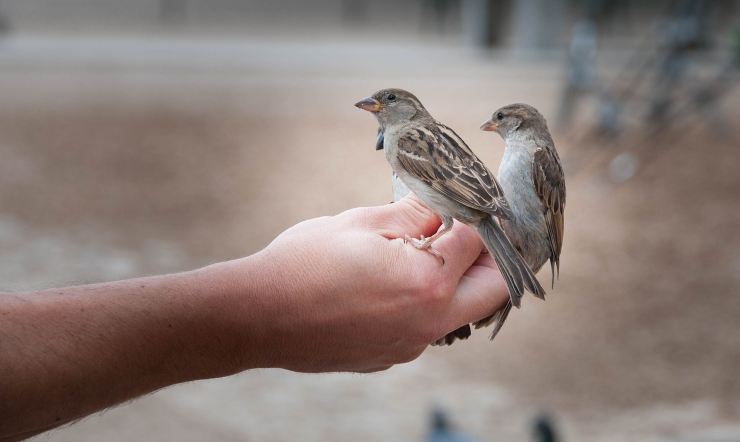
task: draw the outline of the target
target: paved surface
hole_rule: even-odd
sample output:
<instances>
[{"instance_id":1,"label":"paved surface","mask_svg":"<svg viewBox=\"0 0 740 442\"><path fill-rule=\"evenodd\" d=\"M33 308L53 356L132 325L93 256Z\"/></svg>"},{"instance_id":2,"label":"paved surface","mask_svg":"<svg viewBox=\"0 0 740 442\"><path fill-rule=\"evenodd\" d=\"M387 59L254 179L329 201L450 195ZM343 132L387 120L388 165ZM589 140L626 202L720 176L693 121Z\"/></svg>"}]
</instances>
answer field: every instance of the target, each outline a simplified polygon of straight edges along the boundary
<instances>
[{"instance_id":1,"label":"paved surface","mask_svg":"<svg viewBox=\"0 0 740 442\"><path fill-rule=\"evenodd\" d=\"M360 205L382 204L390 199L387 164L373 148L375 123L351 104L376 89L392 85L414 90L438 118L456 128L488 164L498 164L502 142L476 129L495 106L521 100L537 106L553 121L560 71L556 63L505 61L446 45L339 43L252 41L77 40L25 39L0 44L0 289L19 290L180 270L253 253L294 222ZM625 148L641 158L645 149L627 141L617 146L571 145L560 135L555 140L570 165L599 148L595 164L570 180L561 278L545 304L530 298L493 344L479 332L469 341L446 349L431 348L418 361L375 375L302 375L276 370L253 371L229 378L178 385L37 438L50 441L123 440L421 440L429 411L436 403L448 409L459 426L482 440L527 440L530 420L541 411L551 412L568 441L677 440L737 440L740 397L738 335L740 256L737 141L718 141L699 130L692 138L681 138L624 184L615 185L606 177L604 161ZM253 209L259 205L269 216L259 219ZM718 167L709 162L713 155L726 159ZM737 107L727 112L737 120Z\"/></svg>"}]
</instances>

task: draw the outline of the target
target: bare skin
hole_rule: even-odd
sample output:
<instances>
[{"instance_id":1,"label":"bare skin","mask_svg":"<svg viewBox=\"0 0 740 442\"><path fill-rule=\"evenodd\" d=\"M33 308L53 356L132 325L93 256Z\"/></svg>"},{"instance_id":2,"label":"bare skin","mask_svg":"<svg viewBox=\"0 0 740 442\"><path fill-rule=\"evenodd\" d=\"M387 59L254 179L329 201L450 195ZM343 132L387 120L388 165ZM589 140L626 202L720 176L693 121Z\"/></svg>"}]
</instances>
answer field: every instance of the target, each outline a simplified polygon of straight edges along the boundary
<instances>
[{"instance_id":1,"label":"bare skin","mask_svg":"<svg viewBox=\"0 0 740 442\"><path fill-rule=\"evenodd\" d=\"M282 368L299 372L376 371L417 358L430 343L450 331L500 309L508 297L506 286L489 255L481 253L482 245L476 232L457 222L447 234L435 241L435 248L448 259L442 268L434 256L404 244L404 235L419 236L434 234L440 226L438 217L412 197L387 206L353 209L338 215L305 221L283 232L269 246L254 255L183 273L27 293L0 294L0 440L15 440L28 437L136 397L176 383L230 375L253 368Z\"/></svg>"}]
</instances>

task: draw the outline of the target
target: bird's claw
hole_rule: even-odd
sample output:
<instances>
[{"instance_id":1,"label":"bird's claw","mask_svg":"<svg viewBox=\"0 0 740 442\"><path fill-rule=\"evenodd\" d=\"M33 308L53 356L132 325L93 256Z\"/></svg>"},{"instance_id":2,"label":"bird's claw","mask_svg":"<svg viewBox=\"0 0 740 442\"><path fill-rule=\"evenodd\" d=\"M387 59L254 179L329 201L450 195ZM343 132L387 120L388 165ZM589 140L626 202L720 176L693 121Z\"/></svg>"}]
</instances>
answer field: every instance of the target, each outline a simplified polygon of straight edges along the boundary
<instances>
[{"instance_id":1,"label":"bird's claw","mask_svg":"<svg viewBox=\"0 0 740 442\"><path fill-rule=\"evenodd\" d=\"M445 265L445 260L443 256L437 251L432 247L432 242L427 239L423 235L419 238L413 238L408 235L404 235L404 243L409 243L415 248L420 250L424 250L431 254L440 261L441 265Z\"/></svg>"},{"instance_id":2,"label":"bird's claw","mask_svg":"<svg viewBox=\"0 0 740 442\"><path fill-rule=\"evenodd\" d=\"M418 245L419 244L425 241L425 237L423 235L418 238L414 238L406 234L403 239L404 243L405 244L410 243L415 246L415 247L420 249L423 248Z\"/></svg>"}]
</instances>

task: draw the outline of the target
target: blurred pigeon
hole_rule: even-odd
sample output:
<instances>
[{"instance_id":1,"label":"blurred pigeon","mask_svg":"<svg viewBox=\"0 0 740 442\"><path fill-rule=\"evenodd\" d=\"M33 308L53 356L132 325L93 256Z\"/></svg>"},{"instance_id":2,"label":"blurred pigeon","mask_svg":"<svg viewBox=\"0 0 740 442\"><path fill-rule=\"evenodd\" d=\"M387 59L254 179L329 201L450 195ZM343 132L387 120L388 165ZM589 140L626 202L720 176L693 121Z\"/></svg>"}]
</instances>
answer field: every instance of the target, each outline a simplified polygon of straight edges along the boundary
<instances>
[{"instance_id":1,"label":"blurred pigeon","mask_svg":"<svg viewBox=\"0 0 740 442\"><path fill-rule=\"evenodd\" d=\"M536 418L533 424L532 433L534 442L557 442L558 438L552 420L549 416L543 414Z\"/></svg>"},{"instance_id":2,"label":"blurred pigeon","mask_svg":"<svg viewBox=\"0 0 740 442\"><path fill-rule=\"evenodd\" d=\"M454 429L447 414L441 408L435 408L432 412L430 421L431 425L430 429L425 439L426 442L476 442L476 440L465 434Z\"/></svg>"}]
</instances>

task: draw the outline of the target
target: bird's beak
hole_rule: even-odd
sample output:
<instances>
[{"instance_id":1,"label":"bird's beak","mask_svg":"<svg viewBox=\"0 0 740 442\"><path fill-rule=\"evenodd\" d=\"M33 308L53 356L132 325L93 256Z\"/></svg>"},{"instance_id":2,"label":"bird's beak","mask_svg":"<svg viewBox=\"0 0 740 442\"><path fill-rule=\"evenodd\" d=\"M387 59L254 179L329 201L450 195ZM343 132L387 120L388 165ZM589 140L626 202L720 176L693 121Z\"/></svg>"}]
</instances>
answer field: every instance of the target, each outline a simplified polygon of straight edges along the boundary
<instances>
[{"instance_id":1,"label":"bird's beak","mask_svg":"<svg viewBox=\"0 0 740 442\"><path fill-rule=\"evenodd\" d=\"M494 119L489 119L484 122L480 127L481 130L486 131L497 131L498 127L498 123L493 120Z\"/></svg>"},{"instance_id":2,"label":"bird's beak","mask_svg":"<svg viewBox=\"0 0 740 442\"><path fill-rule=\"evenodd\" d=\"M369 97L355 103L355 106L361 109L374 113L380 111L382 107L381 103L377 100L373 98Z\"/></svg>"}]
</instances>

